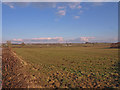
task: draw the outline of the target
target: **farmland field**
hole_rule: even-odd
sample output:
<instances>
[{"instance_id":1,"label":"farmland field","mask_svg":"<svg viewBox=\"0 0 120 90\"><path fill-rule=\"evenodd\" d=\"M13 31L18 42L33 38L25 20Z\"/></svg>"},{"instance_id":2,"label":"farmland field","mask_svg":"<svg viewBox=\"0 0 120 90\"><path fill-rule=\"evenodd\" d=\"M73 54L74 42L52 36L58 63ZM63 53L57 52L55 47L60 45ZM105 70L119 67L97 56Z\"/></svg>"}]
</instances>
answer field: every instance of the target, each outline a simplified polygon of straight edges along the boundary
<instances>
[{"instance_id":1,"label":"farmland field","mask_svg":"<svg viewBox=\"0 0 120 90\"><path fill-rule=\"evenodd\" d=\"M109 48L105 46L87 47L71 46L73 47L67 46L69 47L62 46L64 47L59 46L53 47L47 46L49 47L34 47L36 46L32 47L12 48L12 49L17 55L20 58L28 65L27 71L28 71L30 76L39 87L39 85L42 87L51 87L70 88L103 88L107 87L114 88L119 88L119 76L118 53L118 49Z\"/></svg>"}]
</instances>

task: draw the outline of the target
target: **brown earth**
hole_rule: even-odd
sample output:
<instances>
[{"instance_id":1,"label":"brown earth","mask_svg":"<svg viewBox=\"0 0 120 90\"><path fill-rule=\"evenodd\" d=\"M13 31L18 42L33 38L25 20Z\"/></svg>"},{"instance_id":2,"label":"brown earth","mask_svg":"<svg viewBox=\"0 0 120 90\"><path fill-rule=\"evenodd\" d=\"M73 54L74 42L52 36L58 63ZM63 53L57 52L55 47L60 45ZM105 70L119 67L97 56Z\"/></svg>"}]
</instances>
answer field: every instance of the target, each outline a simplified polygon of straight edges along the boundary
<instances>
[{"instance_id":1,"label":"brown earth","mask_svg":"<svg viewBox=\"0 0 120 90\"><path fill-rule=\"evenodd\" d=\"M106 80L98 79L96 77L92 72L88 75L87 75L82 72L81 71L81 76L76 75L78 74L68 72L64 70L60 70L58 71L54 69L55 67L50 66L51 70L52 71L46 72L45 73L44 67L39 65L40 66L35 66L26 62L21 59L13 52L9 49L8 48L4 48L2 54L2 80L3 80L2 84L3 88L46 88L44 87L49 88L60 88L77 88L109 88L107 87L115 88L119 88L119 80L118 82L119 75L112 75L111 73L111 77L105 77L107 78ZM112 78L116 78L116 80L114 79ZM32 71L34 72L29 72Z\"/></svg>"},{"instance_id":2,"label":"brown earth","mask_svg":"<svg viewBox=\"0 0 120 90\"><path fill-rule=\"evenodd\" d=\"M5 88L36 88L39 86L34 85L33 80L32 82L31 77L27 69L28 69L28 65L26 65L26 63L20 60L12 51L7 48L4 48L2 54L2 87Z\"/></svg>"}]
</instances>

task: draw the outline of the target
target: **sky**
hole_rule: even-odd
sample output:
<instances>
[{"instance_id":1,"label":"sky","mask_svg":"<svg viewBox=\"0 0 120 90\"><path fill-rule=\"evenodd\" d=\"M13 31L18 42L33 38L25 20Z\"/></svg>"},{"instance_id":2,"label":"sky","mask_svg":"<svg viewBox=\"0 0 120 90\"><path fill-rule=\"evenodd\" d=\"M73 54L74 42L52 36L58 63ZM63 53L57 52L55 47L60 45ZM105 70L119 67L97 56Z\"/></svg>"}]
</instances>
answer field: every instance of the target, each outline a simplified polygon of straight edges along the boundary
<instances>
[{"instance_id":1,"label":"sky","mask_svg":"<svg viewBox=\"0 0 120 90\"><path fill-rule=\"evenodd\" d=\"M90 42L117 42L118 38L118 3L116 2L111 2L113 3L107 2L79 2L73 3L75 2L69 3L70 2L65 3L65 2L60 3L56 2L56 3L51 2L41 3L43 2L35 3L26 2L20 3L21 2L16 3L10 2L4 2L2 5L2 30L3 42L10 40L15 43L21 42L32 43L60 43L69 42L73 43Z\"/></svg>"}]
</instances>

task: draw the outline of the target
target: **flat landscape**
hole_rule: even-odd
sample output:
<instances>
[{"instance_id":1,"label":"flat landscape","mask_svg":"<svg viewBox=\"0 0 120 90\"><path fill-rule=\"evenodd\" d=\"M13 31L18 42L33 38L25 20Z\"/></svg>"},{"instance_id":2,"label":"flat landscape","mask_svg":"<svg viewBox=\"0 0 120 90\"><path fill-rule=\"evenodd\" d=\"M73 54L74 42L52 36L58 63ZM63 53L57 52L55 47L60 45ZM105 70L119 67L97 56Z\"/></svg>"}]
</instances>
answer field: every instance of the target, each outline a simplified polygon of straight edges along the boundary
<instances>
[{"instance_id":1,"label":"flat landscape","mask_svg":"<svg viewBox=\"0 0 120 90\"><path fill-rule=\"evenodd\" d=\"M1 44L0 48L2 48L2 54L0 51L0 58L2 58L2 82L2 88L41 88L45 89L52 88L58 89L65 88L73 89L86 88L103 88L101 89L111 88L120 89L120 59L119 54L120 44L118 32L118 14L120 3L116 2L103 2L103 0L93 0L90 2L84 2L84 0L74 0L62 2L57 1L55 2L47 2L48 0L44 2L36 2L31 2L3 2L1 6L2 6L2 29Z\"/></svg>"},{"instance_id":2,"label":"flat landscape","mask_svg":"<svg viewBox=\"0 0 120 90\"><path fill-rule=\"evenodd\" d=\"M120 67L119 69L118 53L118 49L116 48L109 48L110 44L94 44L96 45L90 44L81 44L75 45L77 44L73 44L69 46L61 45L26 45L22 47L20 47L16 45L12 48L12 50L22 61L24 66L28 67L25 69L27 73L25 74L29 76L32 82L33 83L37 86L34 87L43 87L48 88L46 87L61 88L103 88L107 87L112 88L119 88L120 86L119 77L120 79L119 72Z\"/></svg>"},{"instance_id":3,"label":"flat landscape","mask_svg":"<svg viewBox=\"0 0 120 90\"><path fill-rule=\"evenodd\" d=\"M120 3L116 2L103 2L103 0L93 0L90 2L84 2L84 0L74 0L62 2L57 1L55 2L47 2L48 0L44 2L36 2L31 2L3 2L1 6L2 6L2 34L0 43L1 43L2 52L0 52L0 58L2 58L2 82L2 88L41 88L45 89L52 88L58 89L65 88L73 89L86 88L116 88L120 89L120 60L119 54L120 44L118 32L118 11Z\"/></svg>"}]
</instances>

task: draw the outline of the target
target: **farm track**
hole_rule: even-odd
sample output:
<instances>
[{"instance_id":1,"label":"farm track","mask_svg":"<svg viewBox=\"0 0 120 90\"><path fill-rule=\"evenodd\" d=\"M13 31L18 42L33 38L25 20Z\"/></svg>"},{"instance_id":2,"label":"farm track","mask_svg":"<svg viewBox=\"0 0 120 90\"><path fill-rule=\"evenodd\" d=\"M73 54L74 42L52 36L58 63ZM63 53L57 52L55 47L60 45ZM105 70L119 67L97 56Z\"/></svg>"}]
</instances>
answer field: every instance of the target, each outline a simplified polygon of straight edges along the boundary
<instances>
[{"instance_id":1,"label":"farm track","mask_svg":"<svg viewBox=\"0 0 120 90\"><path fill-rule=\"evenodd\" d=\"M2 73L3 71L2 76L2 87L5 88L35 88L39 86L35 86L31 79L31 78L28 71L27 72L28 66L27 67L25 63L22 62L24 61L22 61L10 50L6 48L4 48L2 54Z\"/></svg>"}]
</instances>

